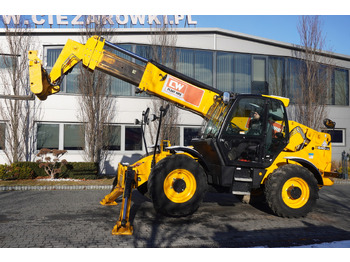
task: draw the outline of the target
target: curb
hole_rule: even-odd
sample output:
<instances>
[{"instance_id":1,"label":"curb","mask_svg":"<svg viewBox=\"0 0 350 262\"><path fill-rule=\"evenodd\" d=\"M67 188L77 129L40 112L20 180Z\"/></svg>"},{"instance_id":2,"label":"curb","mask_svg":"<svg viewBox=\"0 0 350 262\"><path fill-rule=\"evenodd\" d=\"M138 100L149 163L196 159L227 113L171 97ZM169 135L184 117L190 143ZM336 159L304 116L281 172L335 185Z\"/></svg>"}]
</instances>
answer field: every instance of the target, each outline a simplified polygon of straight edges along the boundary
<instances>
[{"instance_id":1,"label":"curb","mask_svg":"<svg viewBox=\"0 0 350 262\"><path fill-rule=\"evenodd\" d=\"M58 190L110 190L112 186L113 185L100 185L80 186L73 186L59 185L57 186L0 186L0 191L37 191ZM335 179L333 184L350 184L350 180L339 179Z\"/></svg>"},{"instance_id":2,"label":"curb","mask_svg":"<svg viewBox=\"0 0 350 262\"><path fill-rule=\"evenodd\" d=\"M350 180L348 179L344 180L346 179L335 179L334 182L334 184L350 184Z\"/></svg>"},{"instance_id":3,"label":"curb","mask_svg":"<svg viewBox=\"0 0 350 262\"><path fill-rule=\"evenodd\" d=\"M111 189L112 185L100 185L80 186L71 186L59 185L57 186L0 186L0 191L30 191L28 190L36 191L55 190L102 190Z\"/></svg>"}]
</instances>

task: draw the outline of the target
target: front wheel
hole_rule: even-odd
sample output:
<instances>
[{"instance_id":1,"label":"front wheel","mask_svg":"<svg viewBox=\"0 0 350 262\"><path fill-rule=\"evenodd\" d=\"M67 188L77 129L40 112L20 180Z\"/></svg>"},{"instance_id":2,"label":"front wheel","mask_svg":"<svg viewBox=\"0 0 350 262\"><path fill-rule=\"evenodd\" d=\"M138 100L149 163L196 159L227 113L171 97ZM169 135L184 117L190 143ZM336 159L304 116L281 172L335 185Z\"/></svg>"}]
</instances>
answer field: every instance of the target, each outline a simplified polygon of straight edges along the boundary
<instances>
[{"instance_id":1,"label":"front wheel","mask_svg":"<svg viewBox=\"0 0 350 262\"><path fill-rule=\"evenodd\" d=\"M269 206L274 213L279 216L294 218L306 216L312 209L315 204L318 197L318 188L317 181L313 174L307 169L301 166L292 164L288 164L278 168L269 176L265 186L265 192L266 200Z\"/></svg>"},{"instance_id":2,"label":"front wheel","mask_svg":"<svg viewBox=\"0 0 350 262\"><path fill-rule=\"evenodd\" d=\"M206 174L200 164L189 156L179 154L166 157L156 164L151 173L148 182L148 190L156 211L169 216L184 216L189 215L196 211L201 203L207 190Z\"/></svg>"}]
</instances>

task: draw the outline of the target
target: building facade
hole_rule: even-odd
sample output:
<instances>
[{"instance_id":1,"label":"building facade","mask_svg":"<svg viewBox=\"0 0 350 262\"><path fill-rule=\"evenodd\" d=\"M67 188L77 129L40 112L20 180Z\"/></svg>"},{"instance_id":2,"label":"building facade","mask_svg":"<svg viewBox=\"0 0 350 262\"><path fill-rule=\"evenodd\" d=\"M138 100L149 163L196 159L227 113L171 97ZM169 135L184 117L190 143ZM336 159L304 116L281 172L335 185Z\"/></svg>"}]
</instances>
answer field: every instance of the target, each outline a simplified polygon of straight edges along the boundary
<instances>
[{"instance_id":1,"label":"building facade","mask_svg":"<svg viewBox=\"0 0 350 262\"><path fill-rule=\"evenodd\" d=\"M223 91L228 91L238 93L256 93L262 88L268 87L269 94L290 97L292 103L295 95L292 91L298 88L298 84L295 69L300 61L295 56L295 52L299 50L295 45L216 28L183 28L170 31L174 38L174 49L176 53L176 70L193 78ZM74 69L64 80L59 93L48 97L46 101L36 101L41 111L35 117L35 126L32 131L35 138L33 149L36 153L41 148L53 148L69 150L65 157L69 161L84 161L82 149L85 145L77 113L79 105L78 99L79 95L77 84L78 70ZM135 119L140 119L142 111L151 105L152 98L147 95L134 94L136 87L117 79L110 79L110 92L116 104L116 113L112 122L112 130L115 135L109 149L109 157L103 165L106 173L113 173L116 169L119 162L132 162L146 152L141 136L141 127L135 124ZM349 101L349 82L350 56L338 54L330 54L336 66L332 70L332 75L327 86L327 109L329 118L336 122L336 127L333 133L333 159L340 161L342 150L348 152L348 141L350 141L350 122L348 116L350 112ZM81 42L81 31L77 29L34 29L35 40L38 47L39 54L49 72L68 38ZM153 53L149 50L154 41L155 32L144 28L120 28L113 31L112 41L124 48L147 58ZM179 135L178 145L189 145L191 138L197 134L202 124L202 119L192 113L180 110L176 131ZM6 136L6 119L0 119L2 136ZM2 149L0 155L0 164L8 161ZM1 45L5 40L5 34L0 33ZM171 66L171 61L164 61L165 65ZM1 149L7 146L4 142Z\"/></svg>"}]
</instances>

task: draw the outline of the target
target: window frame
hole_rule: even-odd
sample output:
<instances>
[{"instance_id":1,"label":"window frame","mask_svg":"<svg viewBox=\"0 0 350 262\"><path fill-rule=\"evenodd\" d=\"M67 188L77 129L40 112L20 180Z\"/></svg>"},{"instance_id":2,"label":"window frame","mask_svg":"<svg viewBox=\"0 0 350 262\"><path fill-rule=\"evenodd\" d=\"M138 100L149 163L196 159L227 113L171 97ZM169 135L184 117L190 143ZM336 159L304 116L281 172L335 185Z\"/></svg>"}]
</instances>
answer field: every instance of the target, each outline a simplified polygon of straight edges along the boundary
<instances>
[{"instance_id":1,"label":"window frame","mask_svg":"<svg viewBox=\"0 0 350 262\"><path fill-rule=\"evenodd\" d=\"M36 135L35 146L35 150L39 151L44 148L48 148L48 147L37 147L39 146L38 141L39 143L39 133L38 131L39 125L58 125L58 147L56 148L49 148L50 149L60 149L60 127L59 123L51 122L37 122L35 125Z\"/></svg>"},{"instance_id":2,"label":"window frame","mask_svg":"<svg viewBox=\"0 0 350 262\"><path fill-rule=\"evenodd\" d=\"M198 131L198 137L200 136L201 130L202 129L201 126L182 126L184 127L180 128L180 137L181 145L184 146L189 146L192 144L186 145L185 136L185 129L197 129Z\"/></svg>"},{"instance_id":3,"label":"window frame","mask_svg":"<svg viewBox=\"0 0 350 262\"><path fill-rule=\"evenodd\" d=\"M62 52L62 50L64 47L64 45L45 45L43 46L44 54L44 61L45 67L48 73L50 73L54 65L54 63L52 66L48 66L48 50L53 49L60 49ZM65 75L61 83L60 88L60 93L68 94L72 95L74 93L67 93L66 90L67 90L66 83L66 78ZM56 60L54 61L57 61L57 57Z\"/></svg>"},{"instance_id":4,"label":"window frame","mask_svg":"<svg viewBox=\"0 0 350 262\"><path fill-rule=\"evenodd\" d=\"M340 142L333 142L331 139L332 146L339 147L345 147L346 145L346 128L336 128L332 129L321 129L321 132L327 133L331 135L331 132L334 131L342 131L342 142L338 143Z\"/></svg>"},{"instance_id":5,"label":"window frame","mask_svg":"<svg viewBox=\"0 0 350 262\"><path fill-rule=\"evenodd\" d=\"M3 139L3 141L0 141L0 152L4 152L6 148L6 144L7 128L7 122L3 121L1 121L0 124L0 126L4 126L3 127L3 129L0 127L0 131L4 130L4 133L0 132L0 134Z\"/></svg>"},{"instance_id":6,"label":"window frame","mask_svg":"<svg viewBox=\"0 0 350 262\"><path fill-rule=\"evenodd\" d=\"M63 149L65 148L64 141L64 133L65 125L82 125L82 123L72 122L54 122L50 121L46 122L45 121L41 122L40 121L35 123L36 137L35 145L35 149L36 151L40 151L40 149L45 148L47 147L44 147L38 148L38 126L39 124L50 125L58 125L58 150L66 150L73 154L78 153L80 154L85 148L86 144L85 139L85 132L84 135L83 139L84 143L84 147L80 149Z\"/></svg>"}]
</instances>

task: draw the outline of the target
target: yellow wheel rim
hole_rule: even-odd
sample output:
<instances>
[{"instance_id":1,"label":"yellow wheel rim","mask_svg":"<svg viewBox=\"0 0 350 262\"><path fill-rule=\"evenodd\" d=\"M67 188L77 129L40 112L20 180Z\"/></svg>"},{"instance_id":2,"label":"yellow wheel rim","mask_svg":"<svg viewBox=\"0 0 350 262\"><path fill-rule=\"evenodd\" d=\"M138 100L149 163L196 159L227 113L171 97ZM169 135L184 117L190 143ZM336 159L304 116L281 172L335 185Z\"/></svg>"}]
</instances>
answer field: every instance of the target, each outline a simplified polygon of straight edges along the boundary
<instances>
[{"instance_id":1,"label":"yellow wheel rim","mask_svg":"<svg viewBox=\"0 0 350 262\"><path fill-rule=\"evenodd\" d=\"M196 180L192 173L187 170L183 169L177 169L169 173L165 179L164 184L164 192L168 199L176 203L183 203L191 199L196 191Z\"/></svg>"},{"instance_id":2,"label":"yellow wheel rim","mask_svg":"<svg viewBox=\"0 0 350 262\"><path fill-rule=\"evenodd\" d=\"M295 209L303 207L308 201L309 200L310 192L309 187L306 181L298 177L293 177L286 181L282 189L282 198L285 204L289 207Z\"/></svg>"}]
</instances>

